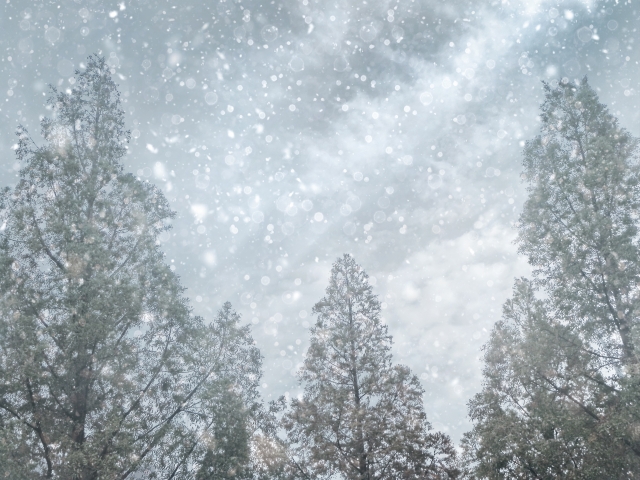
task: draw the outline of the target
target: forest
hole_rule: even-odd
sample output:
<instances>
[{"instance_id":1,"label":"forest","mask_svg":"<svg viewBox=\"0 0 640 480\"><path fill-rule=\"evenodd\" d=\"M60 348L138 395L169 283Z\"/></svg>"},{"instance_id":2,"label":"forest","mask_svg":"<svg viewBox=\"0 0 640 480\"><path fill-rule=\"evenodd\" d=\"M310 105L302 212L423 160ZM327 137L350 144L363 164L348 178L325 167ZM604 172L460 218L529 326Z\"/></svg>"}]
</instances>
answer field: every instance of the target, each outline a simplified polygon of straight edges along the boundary
<instances>
[{"instance_id":1,"label":"forest","mask_svg":"<svg viewBox=\"0 0 640 480\"><path fill-rule=\"evenodd\" d=\"M640 379L637 312L640 288L640 184L639 143L600 102L588 80L545 82L539 132L526 142L521 159L528 196L517 223L517 249L533 268L532 278L518 278L484 349L482 390L467 403L472 427L457 446L447 434L432 427L422 399L426 389L409 367L392 361L392 333L381 314L381 303L365 269L349 251L334 261L324 296L313 305L309 341L297 377L303 392L298 398L265 401L259 391L264 359L252 337L251 324L242 319L229 301L209 319L194 314L180 279L163 253L159 236L170 229L174 214L161 188L124 170L123 161L131 137L111 68L101 56L91 56L69 90L50 89L49 116L41 120L42 143L23 127L18 128L19 181L1 192L0 208L0 476L15 479L342 479L349 480L635 478L640 470Z\"/></svg>"}]
</instances>

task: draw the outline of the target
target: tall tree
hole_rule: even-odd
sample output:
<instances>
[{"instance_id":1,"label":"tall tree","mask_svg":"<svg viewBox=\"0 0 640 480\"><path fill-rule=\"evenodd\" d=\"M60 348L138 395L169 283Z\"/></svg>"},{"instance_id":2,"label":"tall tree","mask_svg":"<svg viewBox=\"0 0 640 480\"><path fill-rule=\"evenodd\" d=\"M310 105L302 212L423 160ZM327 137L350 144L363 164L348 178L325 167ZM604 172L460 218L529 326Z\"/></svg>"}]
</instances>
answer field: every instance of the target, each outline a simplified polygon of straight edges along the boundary
<instances>
[{"instance_id":1,"label":"tall tree","mask_svg":"<svg viewBox=\"0 0 640 480\"><path fill-rule=\"evenodd\" d=\"M640 392L637 343L640 284L640 246L638 242L638 219L640 211L640 169L637 140L620 127L585 79L579 84L561 83L555 88L545 85L546 98L541 111L541 134L525 145L524 164L529 193L519 224L518 246L534 269L534 281L518 281L513 299L506 303L503 321L497 324L486 347L483 391L469 404L474 428L466 438L467 460L479 477L496 478L628 478L629 472L640 472L640 410L637 399Z\"/></svg>"},{"instance_id":2,"label":"tall tree","mask_svg":"<svg viewBox=\"0 0 640 480\"><path fill-rule=\"evenodd\" d=\"M325 297L312 308L318 319L311 331L311 342L299 378L305 384L303 399L293 401L284 422L290 444L291 460L296 478L340 478L354 480L452 478L457 475L454 449L447 435L432 432L424 411L422 396L423 390L417 377L405 366L392 364L391 349L392 339L380 317L380 305L369 284L367 275L351 256L345 255L334 263Z\"/></svg>"},{"instance_id":3,"label":"tall tree","mask_svg":"<svg viewBox=\"0 0 640 480\"><path fill-rule=\"evenodd\" d=\"M91 57L70 93L54 91L49 101L54 116L41 122L45 144L39 147L24 129L20 130L17 154L23 166L16 188L4 191L1 198L0 270L0 455L11 449L0 461L0 473L11 478L123 479L137 473L147 478L193 478L193 468L206 453L206 433L216 426L215 411L231 387L247 406L255 401L261 359L246 328L227 304L210 325L191 313L178 278L165 262L157 238L173 215L163 194L154 186L123 172L121 161L130 134L125 130L119 95L104 59Z\"/></svg>"},{"instance_id":4,"label":"tall tree","mask_svg":"<svg viewBox=\"0 0 640 480\"><path fill-rule=\"evenodd\" d=\"M246 471L250 460L250 442L249 417L251 413L245 406L242 398L233 391L228 391L220 403L215 417L220 419L213 427L208 439L208 448L201 465L196 476L196 480L214 480L241 479L250 478L250 472Z\"/></svg>"}]
</instances>

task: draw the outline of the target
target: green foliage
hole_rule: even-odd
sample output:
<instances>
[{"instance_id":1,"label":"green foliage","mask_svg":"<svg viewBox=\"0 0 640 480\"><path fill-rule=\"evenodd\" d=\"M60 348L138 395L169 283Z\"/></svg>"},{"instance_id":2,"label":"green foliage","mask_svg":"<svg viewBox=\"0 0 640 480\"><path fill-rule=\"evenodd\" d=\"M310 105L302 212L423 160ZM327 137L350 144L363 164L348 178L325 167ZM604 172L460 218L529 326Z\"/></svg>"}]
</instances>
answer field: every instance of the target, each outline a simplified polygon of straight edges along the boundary
<instances>
[{"instance_id":1,"label":"green foliage","mask_svg":"<svg viewBox=\"0 0 640 480\"><path fill-rule=\"evenodd\" d=\"M468 473L478 478L630 478L640 470L640 422L637 341L640 259L637 224L640 205L640 168L637 155L639 142L621 128L584 79L580 85L561 84L556 88L545 85L546 99L542 106L542 133L526 145L524 155L525 177L529 185L529 196L520 219L518 245L534 269L534 281L518 280L513 298L505 304L503 320L497 324L485 349L484 389L468 404L474 427L463 442Z\"/></svg>"},{"instance_id":2,"label":"green foliage","mask_svg":"<svg viewBox=\"0 0 640 480\"><path fill-rule=\"evenodd\" d=\"M417 378L407 367L391 363L391 337L380 317L380 305L367 280L368 276L348 254L334 263L325 297L315 305L313 311L318 317L300 377L305 386L303 399L293 401L283 423L288 433L293 478L337 478L363 480L398 478L414 479L433 478L452 478L456 476L455 451L447 436L432 432L424 412L422 398L423 390Z\"/></svg>"},{"instance_id":3,"label":"green foliage","mask_svg":"<svg viewBox=\"0 0 640 480\"><path fill-rule=\"evenodd\" d=\"M207 439L207 451L195 480L219 480L247 478L244 471L249 462L250 450L250 433L248 427L248 417L250 412L245 408L242 399L235 392L231 391L222 398L214 417L221 419L213 427Z\"/></svg>"},{"instance_id":4,"label":"green foliage","mask_svg":"<svg viewBox=\"0 0 640 480\"><path fill-rule=\"evenodd\" d=\"M147 478L192 478L194 467L207 451L203 433L220 426L220 406L233 390L236 401L250 407L257 399L256 387L260 374L260 357L247 328L239 326L239 319L228 303L210 325L191 313L178 278L165 262L157 238L173 215L163 194L152 185L123 172L121 161L130 134L125 130L119 96L104 59L90 57L85 71L78 74L72 93L54 92L49 101L54 116L41 122L45 144L38 147L23 128L19 133L18 157L23 166L18 184L13 191L5 190L1 198L0 273L0 475L12 478L119 479L137 473Z\"/></svg>"}]
</instances>

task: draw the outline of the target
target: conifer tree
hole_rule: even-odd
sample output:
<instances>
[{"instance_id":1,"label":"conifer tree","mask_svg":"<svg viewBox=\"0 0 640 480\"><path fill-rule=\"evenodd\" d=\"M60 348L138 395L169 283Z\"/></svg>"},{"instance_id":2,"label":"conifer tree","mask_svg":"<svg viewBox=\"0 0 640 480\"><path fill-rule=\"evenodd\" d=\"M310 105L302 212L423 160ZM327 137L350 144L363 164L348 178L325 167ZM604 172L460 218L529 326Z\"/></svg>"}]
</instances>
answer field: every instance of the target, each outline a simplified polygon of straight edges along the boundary
<instances>
[{"instance_id":1,"label":"conifer tree","mask_svg":"<svg viewBox=\"0 0 640 480\"><path fill-rule=\"evenodd\" d=\"M312 339L299 377L304 384L304 394L302 400L294 400L284 422L288 435L294 478L316 479L321 478L339 478L353 480L452 478L457 475L454 449L448 437L441 433L432 432L424 411L422 396L423 390L417 377L405 366L392 364L391 350L392 340L380 316L380 305L367 280L368 276L350 255L345 255L334 263L325 297L313 307L317 322L311 331Z\"/></svg>"},{"instance_id":2,"label":"conifer tree","mask_svg":"<svg viewBox=\"0 0 640 480\"><path fill-rule=\"evenodd\" d=\"M640 251L638 241L638 221L640 210L640 169L637 140L620 127L585 79L580 84L562 83L554 88L545 84L546 99L541 108L541 134L527 144L524 153L524 177L528 183L529 196L519 222L518 250L527 256L534 270L533 281L519 280L512 299L505 304L503 320L496 325L485 351L484 388L470 403L470 414L475 426L465 439L467 468L480 478L629 478L630 472L640 472L640 418L638 370L638 316L640 304Z\"/></svg>"},{"instance_id":3,"label":"conifer tree","mask_svg":"<svg viewBox=\"0 0 640 480\"><path fill-rule=\"evenodd\" d=\"M246 406L256 401L256 388L260 373L260 357L247 330L228 304L210 324L192 314L177 276L168 266L156 240L174 214L159 189L124 172L120 161L126 153L129 134L125 129L119 94L104 59L91 57L70 93L53 91L49 103L53 117L42 121L43 145L38 145L23 128L19 132L18 158L22 164L17 187L3 191L0 206L0 451L0 478L129 479L134 473L144 478L193 478L194 469L207 451L206 435L219 421L215 414L231 387Z\"/></svg>"}]
</instances>

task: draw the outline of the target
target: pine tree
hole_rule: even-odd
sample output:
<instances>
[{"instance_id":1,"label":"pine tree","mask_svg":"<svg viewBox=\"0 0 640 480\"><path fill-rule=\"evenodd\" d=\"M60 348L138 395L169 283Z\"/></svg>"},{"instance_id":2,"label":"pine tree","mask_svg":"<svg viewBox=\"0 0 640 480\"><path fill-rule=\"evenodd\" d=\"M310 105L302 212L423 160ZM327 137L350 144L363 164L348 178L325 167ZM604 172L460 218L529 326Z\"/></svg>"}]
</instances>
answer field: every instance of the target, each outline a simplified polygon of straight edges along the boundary
<instances>
[{"instance_id":1,"label":"pine tree","mask_svg":"<svg viewBox=\"0 0 640 480\"><path fill-rule=\"evenodd\" d=\"M416 376L405 366L392 364L391 350L392 340L380 316L380 305L367 280L368 276L350 255L345 255L334 263L325 297L313 307L317 322L311 331L312 339L299 377L305 385L303 399L293 401L284 422L290 444L291 461L296 479L339 478L354 480L452 478L456 477L455 452L449 438L441 433L433 433L425 415L422 398L423 390Z\"/></svg>"},{"instance_id":2,"label":"pine tree","mask_svg":"<svg viewBox=\"0 0 640 480\"><path fill-rule=\"evenodd\" d=\"M208 440L208 449L196 476L196 480L212 480L243 479L250 478L249 473L245 471L248 466L250 458L250 445L249 416L251 412L246 408L241 397L232 391L228 391L219 404L215 417L219 419L213 427Z\"/></svg>"},{"instance_id":3,"label":"pine tree","mask_svg":"<svg viewBox=\"0 0 640 480\"><path fill-rule=\"evenodd\" d=\"M640 211L640 165L638 161L638 140L621 128L584 79L580 84L563 83L555 88L545 85L546 96L541 115L541 134L526 145L523 159L529 194L519 224L518 250L527 256L534 269L534 280L517 282L513 299L505 305L503 321L497 324L486 347L483 391L470 403L470 414L475 426L465 439L468 465L480 478L629 478L629 472L640 472L640 410L637 400L640 390L637 353L640 262L638 219Z\"/></svg>"},{"instance_id":4,"label":"pine tree","mask_svg":"<svg viewBox=\"0 0 640 480\"><path fill-rule=\"evenodd\" d=\"M1 196L0 269L0 445L11 445L10 449L0 446L0 476L11 478L124 479L135 473L146 478L193 478L193 469L206 453L205 435L219 420L214 414L231 387L247 406L256 400L256 388L260 373L260 358L247 329L227 304L210 325L191 313L178 277L165 262L157 238L173 215L163 194L154 186L123 172L120 160L126 153L129 134L125 129L119 94L103 58L90 57L85 70L78 74L71 93L53 91L49 103L53 116L42 122L43 145L39 147L24 129L20 129L17 155L22 164L19 181L14 190L6 189Z\"/></svg>"}]
</instances>

